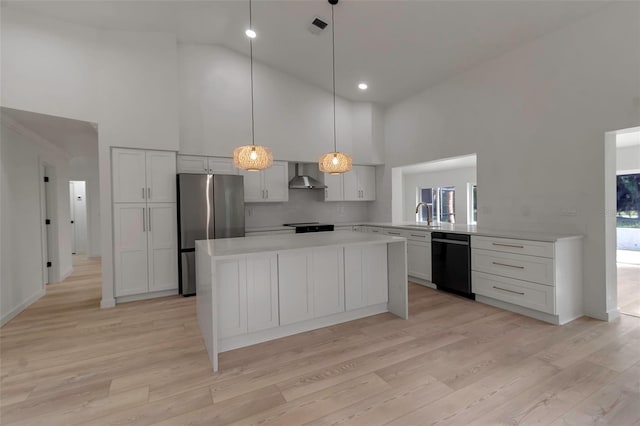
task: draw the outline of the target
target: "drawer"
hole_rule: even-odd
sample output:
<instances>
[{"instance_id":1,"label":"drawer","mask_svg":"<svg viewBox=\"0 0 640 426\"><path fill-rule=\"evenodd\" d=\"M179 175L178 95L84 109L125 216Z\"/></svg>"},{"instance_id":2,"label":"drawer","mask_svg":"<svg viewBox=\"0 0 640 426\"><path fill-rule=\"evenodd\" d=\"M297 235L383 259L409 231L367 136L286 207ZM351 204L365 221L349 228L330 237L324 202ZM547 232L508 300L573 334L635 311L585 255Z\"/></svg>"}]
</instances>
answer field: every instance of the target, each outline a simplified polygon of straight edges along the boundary
<instances>
[{"instance_id":1,"label":"drawer","mask_svg":"<svg viewBox=\"0 0 640 426\"><path fill-rule=\"evenodd\" d=\"M430 232L426 232L409 230L405 230L404 235L408 240L421 241L430 243L431 241L431 234Z\"/></svg>"},{"instance_id":2,"label":"drawer","mask_svg":"<svg viewBox=\"0 0 640 426\"><path fill-rule=\"evenodd\" d=\"M472 291L477 295L481 295L535 310L551 314L555 314L555 288L549 286L497 276L475 271L472 271Z\"/></svg>"},{"instance_id":3,"label":"drawer","mask_svg":"<svg viewBox=\"0 0 640 426\"><path fill-rule=\"evenodd\" d=\"M367 227L367 232L371 233L382 234L383 232L383 228L375 227Z\"/></svg>"},{"instance_id":4,"label":"drawer","mask_svg":"<svg viewBox=\"0 0 640 426\"><path fill-rule=\"evenodd\" d=\"M471 265L472 270L538 283L554 286L554 263L553 259L515 254L507 253L502 253L489 250L477 249L471 249L472 258Z\"/></svg>"},{"instance_id":5,"label":"drawer","mask_svg":"<svg viewBox=\"0 0 640 426\"><path fill-rule=\"evenodd\" d=\"M502 252L528 255L551 258L554 258L554 244L547 242L501 238L494 237L472 236L471 239L471 247Z\"/></svg>"},{"instance_id":6,"label":"drawer","mask_svg":"<svg viewBox=\"0 0 640 426\"><path fill-rule=\"evenodd\" d=\"M383 232L382 233L386 235L401 237L405 237L405 231L400 229L388 228L383 228Z\"/></svg>"}]
</instances>

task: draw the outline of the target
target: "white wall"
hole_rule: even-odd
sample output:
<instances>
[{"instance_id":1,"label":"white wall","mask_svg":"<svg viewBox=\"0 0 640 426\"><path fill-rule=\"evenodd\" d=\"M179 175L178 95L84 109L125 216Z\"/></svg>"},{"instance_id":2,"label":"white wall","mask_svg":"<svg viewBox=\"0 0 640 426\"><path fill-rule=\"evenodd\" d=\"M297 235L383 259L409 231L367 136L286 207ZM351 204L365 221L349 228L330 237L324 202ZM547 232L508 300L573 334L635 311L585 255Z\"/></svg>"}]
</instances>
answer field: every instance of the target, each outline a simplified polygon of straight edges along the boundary
<instances>
[{"instance_id":1,"label":"white wall","mask_svg":"<svg viewBox=\"0 0 640 426\"><path fill-rule=\"evenodd\" d=\"M617 174L627 174L640 173L640 145L635 146L621 147L616 148L616 168Z\"/></svg>"},{"instance_id":2,"label":"white wall","mask_svg":"<svg viewBox=\"0 0 640 426\"><path fill-rule=\"evenodd\" d=\"M2 115L0 123L0 139L2 180L1 185L2 212L0 216L2 233L0 263L1 278L0 289L0 324L3 324L14 316L44 293L42 265L45 260L42 259L43 248L41 230L41 163L45 162L55 170L52 190L55 194L56 201L52 224L53 232L57 241L56 250L48 255L54 266L52 274L54 280L62 279L71 272L71 243L68 228L70 214L69 209L68 158L61 150Z\"/></svg>"},{"instance_id":3,"label":"white wall","mask_svg":"<svg viewBox=\"0 0 640 426\"><path fill-rule=\"evenodd\" d=\"M180 152L184 154L225 156L230 157L235 146L251 143L250 98L250 69L248 57L219 46L187 44L178 44L178 58L180 89ZM270 147L275 158L280 160L313 162L318 160L321 154L333 149L333 123L332 94L258 62L254 62L255 120L255 142ZM372 116L373 106L367 103L353 103L338 97L336 101L337 145L338 149L352 154L356 163L365 164L380 163L382 147L371 148L374 144Z\"/></svg>"},{"instance_id":4,"label":"white wall","mask_svg":"<svg viewBox=\"0 0 640 426\"><path fill-rule=\"evenodd\" d=\"M423 173L407 174L403 175L404 205L403 221L416 221L416 216L415 212L416 204L416 192L417 188L432 188L448 186L454 186L456 191L455 194L455 215L456 223L461 224L467 223L467 210L468 206L467 187L467 183L476 183L476 167L471 168L461 168L457 169L436 171Z\"/></svg>"},{"instance_id":5,"label":"white wall","mask_svg":"<svg viewBox=\"0 0 640 426\"><path fill-rule=\"evenodd\" d=\"M499 229L576 233L584 235L584 302L587 315L605 319L615 314L614 300L608 297L611 285L605 277L605 215L604 200L605 186L604 135L607 131L637 126L640 115L640 57L637 53L640 37L639 2L615 2L599 9L593 14L580 21L467 71L433 88L388 108L385 118L386 167L379 172L380 185L374 220L389 220L391 213L391 167L455 156L472 152L477 152L477 183L480 190L478 219L482 226ZM576 210L576 216L562 216L562 210Z\"/></svg>"}]
</instances>

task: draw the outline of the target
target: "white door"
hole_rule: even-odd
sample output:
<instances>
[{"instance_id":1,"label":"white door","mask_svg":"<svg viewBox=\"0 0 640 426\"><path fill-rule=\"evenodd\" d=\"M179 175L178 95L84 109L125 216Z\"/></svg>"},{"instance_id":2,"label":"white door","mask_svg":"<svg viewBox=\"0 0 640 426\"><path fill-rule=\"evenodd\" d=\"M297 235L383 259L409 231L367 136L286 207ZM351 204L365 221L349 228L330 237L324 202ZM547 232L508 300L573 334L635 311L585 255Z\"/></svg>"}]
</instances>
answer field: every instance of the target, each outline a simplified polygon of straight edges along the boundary
<instances>
[{"instance_id":1,"label":"white door","mask_svg":"<svg viewBox=\"0 0 640 426\"><path fill-rule=\"evenodd\" d=\"M138 202L145 201L147 197L147 186L145 174L145 151L140 150L122 149L113 149L112 154L113 203L130 202Z\"/></svg>"},{"instance_id":2,"label":"white door","mask_svg":"<svg viewBox=\"0 0 640 426\"><path fill-rule=\"evenodd\" d=\"M352 170L347 172L342 175L343 179L343 192L344 200L351 201L357 201L361 199L360 194L360 190L358 182L358 177L355 168L358 166L353 166Z\"/></svg>"},{"instance_id":3,"label":"white door","mask_svg":"<svg viewBox=\"0 0 640 426\"><path fill-rule=\"evenodd\" d=\"M360 199L367 201L371 201L375 200L375 167L367 166L355 166L354 168L357 174L360 191Z\"/></svg>"},{"instance_id":4,"label":"white door","mask_svg":"<svg viewBox=\"0 0 640 426\"><path fill-rule=\"evenodd\" d=\"M207 174L208 172L208 158L203 156L193 156L177 155L177 173L184 173Z\"/></svg>"},{"instance_id":5,"label":"white door","mask_svg":"<svg viewBox=\"0 0 640 426\"><path fill-rule=\"evenodd\" d=\"M261 171L251 171L241 170L240 173L244 178L244 198L245 202L264 202L264 192L262 182L262 177L263 175Z\"/></svg>"},{"instance_id":6,"label":"white door","mask_svg":"<svg viewBox=\"0 0 640 426\"><path fill-rule=\"evenodd\" d=\"M325 190L325 201L340 201L344 199L343 190L343 175L333 175L326 173L324 175L324 182L327 187Z\"/></svg>"},{"instance_id":7,"label":"white door","mask_svg":"<svg viewBox=\"0 0 640 426\"><path fill-rule=\"evenodd\" d=\"M233 163L233 160L229 158L209 157L208 160L208 173L215 174L227 174L238 175L238 169L236 169Z\"/></svg>"},{"instance_id":8,"label":"white door","mask_svg":"<svg viewBox=\"0 0 640 426\"><path fill-rule=\"evenodd\" d=\"M217 283L218 313L218 327L221 338L224 338L247 333L247 299L246 276L246 261L242 259L240 260L225 260L216 262L216 278L213 282Z\"/></svg>"},{"instance_id":9,"label":"white door","mask_svg":"<svg viewBox=\"0 0 640 426\"><path fill-rule=\"evenodd\" d=\"M176 222L177 212L175 203L164 203L158 204L154 203L146 205L147 218L146 223L147 227L148 251L149 291L178 290L177 251L177 226Z\"/></svg>"},{"instance_id":10,"label":"white door","mask_svg":"<svg viewBox=\"0 0 640 426\"><path fill-rule=\"evenodd\" d=\"M265 193L265 200L277 202L275 201L281 202L288 201L288 195L289 191L288 184L288 162L283 162L275 161L271 167L263 171L263 178Z\"/></svg>"},{"instance_id":11,"label":"white door","mask_svg":"<svg viewBox=\"0 0 640 426\"><path fill-rule=\"evenodd\" d=\"M314 317L320 317L325 316L345 311L344 295L345 291L344 284L344 263L343 248L339 247L329 247L327 248L320 248L312 250L312 271L314 298Z\"/></svg>"},{"instance_id":12,"label":"white door","mask_svg":"<svg viewBox=\"0 0 640 426\"><path fill-rule=\"evenodd\" d=\"M145 293L148 291L147 244L147 209L145 203L114 204L114 244L115 296L122 296Z\"/></svg>"},{"instance_id":13,"label":"white door","mask_svg":"<svg viewBox=\"0 0 640 426\"><path fill-rule=\"evenodd\" d=\"M280 325L285 325L314 318L314 299L313 280L311 274L311 270L312 256L310 251L306 250L299 252L290 252L279 254L278 259L279 300L280 314Z\"/></svg>"},{"instance_id":14,"label":"white door","mask_svg":"<svg viewBox=\"0 0 640 426\"><path fill-rule=\"evenodd\" d=\"M356 246L349 246L344 248L345 287L345 307L347 311L364 307L367 303L366 298L366 288L363 273L363 252L362 247Z\"/></svg>"},{"instance_id":15,"label":"white door","mask_svg":"<svg viewBox=\"0 0 640 426\"><path fill-rule=\"evenodd\" d=\"M71 180L69 183L69 190L70 212L70 221L71 243L71 250L72 254L77 254L75 235L75 225L74 202L74 184Z\"/></svg>"},{"instance_id":16,"label":"white door","mask_svg":"<svg viewBox=\"0 0 640 426\"><path fill-rule=\"evenodd\" d=\"M147 202L176 202L176 158L175 153L162 151L146 151L146 180Z\"/></svg>"},{"instance_id":17,"label":"white door","mask_svg":"<svg viewBox=\"0 0 640 426\"><path fill-rule=\"evenodd\" d=\"M71 181L73 188L73 193L69 195L73 197L70 201L72 211L71 218L72 222L71 226L73 230L72 233L72 243L74 248L73 253L78 254L87 254L87 231L87 214L86 191L86 185L84 181Z\"/></svg>"},{"instance_id":18,"label":"white door","mask_svg":"<svg viewBox=\"0 0 640 426\"><path fill-rule=\"evenodd\" d=\"M275 327L279 326L278 291L278 273L277 254L253 256L248 257L246 262L247 286L247 301L248 331L251 332Z\"/></svg>"}]
</instances>

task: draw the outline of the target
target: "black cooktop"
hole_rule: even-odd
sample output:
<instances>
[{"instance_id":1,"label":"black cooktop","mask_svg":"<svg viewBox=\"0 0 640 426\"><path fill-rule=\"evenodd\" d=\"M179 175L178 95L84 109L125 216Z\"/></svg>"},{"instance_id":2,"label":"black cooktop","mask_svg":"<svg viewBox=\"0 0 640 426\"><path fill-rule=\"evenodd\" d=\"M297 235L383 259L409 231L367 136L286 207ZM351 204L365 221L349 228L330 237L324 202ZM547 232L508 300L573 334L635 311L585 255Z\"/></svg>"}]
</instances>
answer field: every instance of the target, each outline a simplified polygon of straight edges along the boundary
<instances>
[{"instance_id":1,"label":"black cooktop","mask_svg":"<svg viewBox=\"0 0 640 426\"><path fill-rule=\"evenodd\" d=\"M318 222L302 222L300 223L294 223L282 224L285 226L294 227L297 233L319 232L334 231L334 224L322 224Z\"/></svg>"}]
</instances>

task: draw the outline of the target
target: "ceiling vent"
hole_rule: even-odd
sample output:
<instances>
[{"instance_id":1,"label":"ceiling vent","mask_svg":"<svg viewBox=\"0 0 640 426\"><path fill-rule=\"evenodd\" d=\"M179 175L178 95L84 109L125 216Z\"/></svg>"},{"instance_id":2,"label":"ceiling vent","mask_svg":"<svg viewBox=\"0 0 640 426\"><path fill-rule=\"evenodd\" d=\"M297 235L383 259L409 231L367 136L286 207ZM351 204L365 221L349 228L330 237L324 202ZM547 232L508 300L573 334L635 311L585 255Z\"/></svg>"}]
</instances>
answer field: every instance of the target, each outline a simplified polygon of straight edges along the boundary
<instances>
[{"instance_id":1,"label":"ceiling vent","mask_svg":"<svg viewBox=\"0 0 640 426\"><path fill-rule=\"evenodd\" d=\"M313 34L320 34L328 25L328 23L321 19L315 16L313 20L307 29Z\"/></svg>"}]
</instances>

